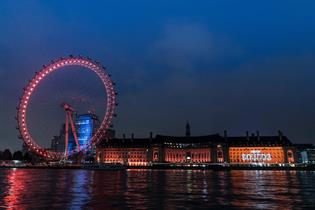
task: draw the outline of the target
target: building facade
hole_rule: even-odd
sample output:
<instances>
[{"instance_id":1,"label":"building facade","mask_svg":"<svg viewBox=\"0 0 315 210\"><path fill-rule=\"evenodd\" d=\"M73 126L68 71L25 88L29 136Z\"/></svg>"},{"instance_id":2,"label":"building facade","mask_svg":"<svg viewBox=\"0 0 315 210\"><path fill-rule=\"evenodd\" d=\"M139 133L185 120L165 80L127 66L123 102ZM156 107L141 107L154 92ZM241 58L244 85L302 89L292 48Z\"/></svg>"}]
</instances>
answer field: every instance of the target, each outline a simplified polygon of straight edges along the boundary
<instances>
[{"instance_id":1,"label":"building facade","mask_svg":"<svg viewBox=\"0 0 315 210\"><path fill-rule=\"evenodd\" d=\"M96 160L100 163L119 163L132 166L142 166L156 164L219 164L225 163L234 164L257 164L264 165L287 164L293 164L297 162L297 155L296 150L289 139L280 132L274 136L260 136L258 132L255 134L238 137L228 137L226 131L223 136L218 134L202 136L191 136L186 127L186 135L181 137L177 136L173 136L157 135L153 138L151 133L150 138L137 139L133 137L129 138L118 138L104 139L100 145L96 148Z\"/></svg>"}]
</instances>

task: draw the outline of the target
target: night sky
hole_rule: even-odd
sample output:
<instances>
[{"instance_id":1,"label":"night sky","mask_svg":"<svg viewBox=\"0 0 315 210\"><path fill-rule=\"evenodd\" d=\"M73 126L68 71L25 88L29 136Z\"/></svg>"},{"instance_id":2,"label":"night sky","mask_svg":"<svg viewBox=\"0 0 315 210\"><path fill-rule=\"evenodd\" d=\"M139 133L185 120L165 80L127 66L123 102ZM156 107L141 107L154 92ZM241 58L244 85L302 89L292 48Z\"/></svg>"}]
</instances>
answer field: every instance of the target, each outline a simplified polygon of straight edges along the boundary
<instances>
[{"instance_id":1,"label":"night sky","mask_svg":"<svg viewBox=\"0 0 315 210\"><path fill-rule=\"evenodd\" d=\"M254 132L260 130L261 135L276 135L280 128L294 143L315 143L315 1L110 1L51 1L26 1L0 0L0 104L1 110L0 149L10 148L14 150L21 148L21 140L17 139L16 123L14 119L18 98L22 93L22 89L43 64L62 56L81 54L98 60L107 67L117 85L119 96L118 116L113 123L118 136L134 132L136 137L148 137L150 132L171 135L183 135L186 121L190 122L193 135L221 133L226 129L229 135L244 135L247 130ZM82 81L92 83L81 87L79 79L77 84L69 82L72 77L64 75L59 74L47 79L32 102L35 111L30 114L35 122L45 119L47 123L32 123L33 128L38 135L47 137L44 144L49 145L50 134L58 132L58 128L63 119L63 112L56 104L60 95L79 96L91 101L97 107L102 100L103 88L91 79ZM77 78L89 78L81 75L76 74Z\"/></svg>"}]
</instances>

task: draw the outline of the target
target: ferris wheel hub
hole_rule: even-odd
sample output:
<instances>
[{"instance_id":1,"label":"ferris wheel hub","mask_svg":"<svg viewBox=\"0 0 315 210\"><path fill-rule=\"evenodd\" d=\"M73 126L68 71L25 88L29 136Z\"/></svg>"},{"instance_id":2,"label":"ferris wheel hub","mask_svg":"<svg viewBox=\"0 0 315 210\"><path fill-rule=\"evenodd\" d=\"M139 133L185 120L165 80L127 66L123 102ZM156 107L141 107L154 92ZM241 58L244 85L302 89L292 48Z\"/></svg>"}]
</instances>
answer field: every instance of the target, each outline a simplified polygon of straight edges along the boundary
<instances>
[{"instance_id":1,"label":"ferris wheel hub","mask_svg":"<svg viewBox=\"0 0 315 210\"><path fill-rule=\"evenodd\" d=\"M64 102L61 104L61 107L66 111L76 112L75 111L75 110L71 105Z\"/></svg>"}]
</instances>

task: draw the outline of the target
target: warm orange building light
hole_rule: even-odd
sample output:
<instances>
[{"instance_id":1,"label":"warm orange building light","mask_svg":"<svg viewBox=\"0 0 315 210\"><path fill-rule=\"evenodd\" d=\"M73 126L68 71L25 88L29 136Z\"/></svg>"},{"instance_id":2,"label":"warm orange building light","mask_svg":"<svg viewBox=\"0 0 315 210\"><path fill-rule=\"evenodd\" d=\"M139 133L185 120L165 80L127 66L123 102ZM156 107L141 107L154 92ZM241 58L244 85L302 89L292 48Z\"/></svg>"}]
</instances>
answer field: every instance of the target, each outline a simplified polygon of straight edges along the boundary
<instances>
[{"instance_id":1,"label":"warm orange building light","mask_svg":"<svg viewBox=\"0 0 315 210\"><path fill-rule=\"evenodd\" d=\"M211 162L211 152L209 148L188 149L175 148L165 148L165 162L172 163L207 163Z\"/></svg>"},{"instance_id":2,"label":"warm orange building light","mask_svg":"<svg viewBox=\"0 0 315 210\"><path fill-rule=\"evenodd\" d=\"M246 164L251 163L263 163L276 164L283 163L285 162L284 155L284 151L282 147L230 147L229 149L229 153L230 163Z\"/></svg>"},{"instance_id":3,"label":"warm orange building light","mask_svg":"<svg viewBox=\"0 0 315 210\"><path fill-rule=\"evenodd\" d=\"M105 148L97 152L99 161L99 163L118 163L125 164L131 166L143 166L148 164L147 151L147 149L143 148Z\"/></svg>"}]
</instances>

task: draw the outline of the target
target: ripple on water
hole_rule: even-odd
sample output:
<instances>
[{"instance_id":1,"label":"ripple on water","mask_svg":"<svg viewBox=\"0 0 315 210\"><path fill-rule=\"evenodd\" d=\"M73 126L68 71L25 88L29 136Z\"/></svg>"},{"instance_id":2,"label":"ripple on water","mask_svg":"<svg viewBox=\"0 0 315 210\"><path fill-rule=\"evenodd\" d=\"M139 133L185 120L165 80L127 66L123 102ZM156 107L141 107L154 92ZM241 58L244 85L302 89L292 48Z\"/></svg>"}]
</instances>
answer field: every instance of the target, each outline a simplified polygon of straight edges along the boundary
<instances>
[{"instance_id":1,"label":"ripple on water","mask_svg":"<svg viewBox=\"0 0 315 210\"><path fill-rule=\"evenodd\" d=\"M45 170L33 169L1 169L0 174L0 207L5 208L22 209L80 209L84 208L123 209L127 208L146 209L158 208L165 209L172 209L211 208L218 207L238 209L281 209L308 208L315 207L315 172L273 171L244 171L240 170L230 171L170 170L144 170L110 171L68 170L57 170L49 169Z\"/></svg>"}]
</instances>

